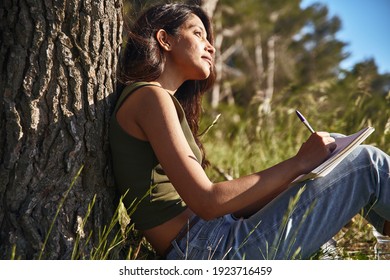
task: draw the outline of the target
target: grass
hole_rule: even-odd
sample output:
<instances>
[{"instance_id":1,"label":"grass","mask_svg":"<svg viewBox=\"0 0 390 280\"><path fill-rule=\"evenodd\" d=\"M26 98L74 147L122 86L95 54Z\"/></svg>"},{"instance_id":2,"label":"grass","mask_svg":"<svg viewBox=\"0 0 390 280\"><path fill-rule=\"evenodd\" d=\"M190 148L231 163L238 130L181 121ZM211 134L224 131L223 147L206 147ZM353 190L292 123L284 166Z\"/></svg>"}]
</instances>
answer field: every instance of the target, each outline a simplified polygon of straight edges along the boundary
<instances>
[{"instance_id":1,"label":"grass","mask_svg":"<svg viewBox=\"0 0 390 280\"><path fill-rule=\"evenodd\" d=\"M206 171L211 180L216 181L243 176L269 167L294 155L300 146L308 137L308 131L296 118L294 108L299 108L297 101L290 101L274 110L271 116L261 119L251 117L251 109L244 110L234 106L220 107L218 114L210 110L211 114L205 114L202 124L205 133L202 137L206 151L213 151L207 155L213 166ZM126 209L121 200L109 225L99 231L99 243L95 246L90 246L92 233L86 236L84 230L84 226L94 205L94 199L89 206L89 210L84 217L79 217L79 227L77 231L77 237L71 259L160 259L151 246L133 226L130 222L130 214L136 207L135 203ZM328 114L320 115L321 108L316 112L311 110L310 115L314 121L312 125L329 131L349 134L358 130L366 125L374 126L378 132L373 134L368 140L370 144L377 145L389 154L390 148L390 120L386 114L379 114L376 119L366 117L364 96L358 99L360 107L356 107L355 101L351 99L352 104L343 104L348 108L354 109L345 111L342 118L338 118L334 113L340 112L341 108L332 108L329 118ZM326 250L319 250L314 259L330 258L345 259L375 259L374 251L375 239L372 233L372 227L359 215L357 215L335 235L334 239L337 243L336 252L330 252ZM293 252L294 257L299 257L299 251ZM281 231L285 230L286 220L282 226ZM272 258L266 251L266 258ZM45 250L45 241L41 253ZM340 121L334 122L334 117ZM271 244L275 247L279 244Z\"/></svg>"},{"instance_id":2,"label":"grass","mask_svg":"<svg viewBox=\"0 0 390 280\"><path fill-rule=\"evenodd\" d=\"M133 260L138 259L155 259L159 258L152 247L140 233L134 229L134 225L131 222L130 215L136 208L138 204L134 203L128 208L126 208L121 198L117 208L109 224L100 230L98 242L91 247L87 245L91 242L92 230L87 238L82 230L78 230L75 244L72 255L72 259L85 259L96 260L119 259ZM90 204L86 215L82 220L83 226L86 223L93 207L95 199Z\"/></svg>"},{"instance_id":3,"label":"grass","mask_svg":"<svg viewBox=\"0 0 390 280\"><path fill-rule=\"evenodd\" d=\"M274 110L271 121L264 120L260 121L239 112L235 109L223 108L218 124L204 137L206 151L213 151L207 155L215 168L208 170L210 178L216 181L228 178L235 178L267 168L294 155L300 146L309 135L307 130L296 118L294 108L298 108L297 104L293 102ZM390 120L386 114L379 114L372 118L366 117L373 115L367 113L365 107L369 102L365 100L366 96L360 96L357 103L351 99L351 104L339 103L350 110L345 110L342 118L336 123L325 113L323 118L319 112L310 112L314 121L313 126L322 128L329 131L349 134L359 130L366 125L370 125L376 128L376 132L364 142L377 146L389 154L390 148L389 133ZM372 228L360 215L356 215L334 238L337 243L337 258L346 259L375 259L374 248L376 240L372 233ZM213 116L206 116L206 122L211 123ZM260 131L255 129L257 122L261 123ZM317 258L323 258L323 252L319 251ZM340 112L341 108L334 108L335 112ZM329 114L334 116L332 110ZM371 106L367 110L372 111Z\"/></svg>"},{"instance_id":4,"label":"grass","mask_svg":"<svg viewBox=\"0 0 390 280\"><path fill-rule=\"evenodd\" d=\"M213 151L209 158L214 168L210 168L206 171L212 180L224 180L228 177L234 178L266 168L291 156L296 152L300 145L308 136L307 130L297 120L292 110L286 110L280 117L280 124L271 126L263 121L263 129L254 133L252 129L253 121L243 118L240 113L227 108L218 119L209 115L209 123L213 124L204 129L208 132L202 137L207 151ZM77 251L81 248L75 248L74 259L86 258L95 259L119 258L124 259L159 259L160 257L155 253L150 245L130 223L129 213L135 210L136 204L126 210L121 201L110 225L102 230L98 247L91 252L81 254ZM357 215L333 238L337 243L337 252L330 252L320 249L313 259L333 258L342 259L375 259L374 251L375 239L372 233L372 228L361 216ZM294 258L299 258L299 251L293 253ZM282 225L281 232L285 229L287 219ZM267 255L270 252L265 252L266 257L271 259L273 255ZM278 243L272 246L277 247ZM223 132L228 130L228 134Z\"/></svg>"},{"instance_id":5,"label":"grass","mask_svg":"<svg viewBox=\"0 0 390 280\"><path fill-rule=\"evenodd\" d=\"M100 260L111 259L140 260L156 260L161 259L146 240L130 223L130 218L128 213L135 209L126 209L121 200L112 220L108 226L104 228L99 236L99 241L97 246L92 250L86 252L83 247L87 248L90 241L91 232L88 238L79 230L72 257L73 260L80 259ZM337 248L330 248L337 251L332 251L322 248L316 254L312 256L313 260L323 259L366 260L371 260L375 259L374 249L375 239L372 234L372 229L362 217L357 215L333 238L337 243ZM266 259L273 259L284 237L284 234L288 226L289 218L300 198L301 192L305 189L302 189L296 196L291 199L283 220L280 226L279 233L275 237L274 241L267 248L266 252L258 252ZM292 251L294 243L292 241L289 245L291 249L287 253L291 255L291 259L300 259L300 247ZM302 222L309 216L313 208L309 208L303 215ZM88 212L83 220L87 221L89 214ZM92 201L90 209L94 206ZM261 228L261 223L256 226Z\"/></svg>"},{"instance_id":6,"label":"grass","mask_svg":"<svg viewBox=\"0 0 390 280\"><path fill-rule=\"evenodd\" d=\"M48 239L52 231L54 225L57 219L59 213L62 208L65 201L69 193L73 187L77 179L80 175L83 169L83 165L78 171L75 177L72 181L69 187L64 196L61 200L54 217L44 241L39 254L38 259L41 259L45 250ZM14 255L14 253L11 254Z\"/></svg>"}]
</instances>

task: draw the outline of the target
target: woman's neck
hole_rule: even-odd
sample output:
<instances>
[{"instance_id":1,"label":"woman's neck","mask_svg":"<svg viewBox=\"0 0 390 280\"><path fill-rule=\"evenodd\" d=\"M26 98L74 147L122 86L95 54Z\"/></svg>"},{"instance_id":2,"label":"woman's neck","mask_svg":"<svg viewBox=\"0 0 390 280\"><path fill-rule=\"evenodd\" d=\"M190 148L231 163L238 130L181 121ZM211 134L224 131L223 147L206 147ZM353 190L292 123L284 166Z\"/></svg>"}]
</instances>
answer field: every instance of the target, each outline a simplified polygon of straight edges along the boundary
<instances>
[{"instance_id":1,"label":"woman's neck","mask_svg":"<svg viewBox=\"0 0 390 280\"><path fill-rule=\"evenodd\" d=\"M186 80L184 76L177 70L173 67L170 67L170 66L167 60L165 67L165 68L161 74L155 81L158 84L166 90L173 95L177 90Z\"/></svg>"},{"instance_id":2,"label":"woman's neck","mask_svg":"<svg viewBox=\"0 0 390 280\"><path fill-rule=\"evenodd\" d=\"M175 84L167 82L161 79L161 77L151 82L165 89L166 91L172 95L174 95L177 90L178 89L180 85L178 86Z\"/></svg>"}]
</instances>

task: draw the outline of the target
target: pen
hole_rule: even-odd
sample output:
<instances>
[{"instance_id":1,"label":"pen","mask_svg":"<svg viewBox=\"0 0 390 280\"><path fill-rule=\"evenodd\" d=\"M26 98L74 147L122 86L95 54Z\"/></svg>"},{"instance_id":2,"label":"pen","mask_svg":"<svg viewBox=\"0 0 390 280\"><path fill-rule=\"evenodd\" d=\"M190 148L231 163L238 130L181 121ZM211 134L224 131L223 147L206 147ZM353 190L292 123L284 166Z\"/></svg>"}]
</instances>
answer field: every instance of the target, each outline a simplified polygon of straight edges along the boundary
<instances>
[{"instance_id":1,"label":"pen","mask_svg":"<svg viewBox=\"0 0 390 280\"><path fill-rule=\"evenodd\" d=\"M299 118L303 123L310 131L311 133L315 133L315 132L308 122L302 114L297 110L296 109L296 113Z\"/></svg>"}]
</instances>

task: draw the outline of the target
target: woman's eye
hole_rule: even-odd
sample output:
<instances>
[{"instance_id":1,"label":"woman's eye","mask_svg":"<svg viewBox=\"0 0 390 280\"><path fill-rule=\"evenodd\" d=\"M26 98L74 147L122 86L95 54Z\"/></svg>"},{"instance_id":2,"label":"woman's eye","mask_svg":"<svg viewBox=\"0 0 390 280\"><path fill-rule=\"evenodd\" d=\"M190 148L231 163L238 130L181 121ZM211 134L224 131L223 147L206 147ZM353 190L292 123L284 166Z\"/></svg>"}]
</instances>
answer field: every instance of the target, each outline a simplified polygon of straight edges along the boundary
<instances>
[{"instance_id":1,"label":"woman's eye","mask_svg":"<svg viewBox=\"0 0 390 280\"><path fill-rule=\"evenodd\" d=\"M197 36L200 37L202 37L202 33L197 31L198 32L193 33Z\"/></svg>"}]
</instances>

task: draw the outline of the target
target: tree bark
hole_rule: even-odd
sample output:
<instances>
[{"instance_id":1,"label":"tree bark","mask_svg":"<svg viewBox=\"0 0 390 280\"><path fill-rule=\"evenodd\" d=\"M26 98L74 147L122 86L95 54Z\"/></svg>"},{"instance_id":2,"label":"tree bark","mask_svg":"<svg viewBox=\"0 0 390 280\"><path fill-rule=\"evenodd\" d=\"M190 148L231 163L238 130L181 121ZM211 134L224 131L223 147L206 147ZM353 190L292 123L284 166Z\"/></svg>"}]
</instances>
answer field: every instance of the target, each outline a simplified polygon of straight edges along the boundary
<instances>
[{"instance_id":1,"label":"tree bark","mask_svg":"<svg viewBox=\"0 0 390 280\"><path fill-rule=\"evenodd\" d=\"M122 0L69 0L65 1L57 0L1 0L0 5L0 233L0 258L9 259L14 248L16 258L29 259L43 258L48 259L66 259L70 257L79 228L88 210L88 205L96 194L96 201L84 231L86 236L92 235L91 246L97 241L98 232L112 216L115 207L112 175L110 164L107 130L110 113L114 102L115 71L122 34ZM83 166L80 176L75 176Z\"/></svg>"}]
</instances>

